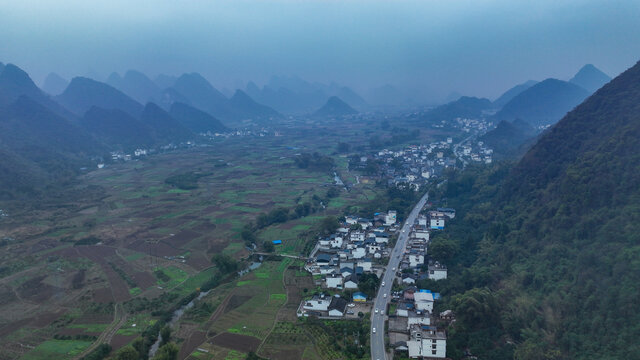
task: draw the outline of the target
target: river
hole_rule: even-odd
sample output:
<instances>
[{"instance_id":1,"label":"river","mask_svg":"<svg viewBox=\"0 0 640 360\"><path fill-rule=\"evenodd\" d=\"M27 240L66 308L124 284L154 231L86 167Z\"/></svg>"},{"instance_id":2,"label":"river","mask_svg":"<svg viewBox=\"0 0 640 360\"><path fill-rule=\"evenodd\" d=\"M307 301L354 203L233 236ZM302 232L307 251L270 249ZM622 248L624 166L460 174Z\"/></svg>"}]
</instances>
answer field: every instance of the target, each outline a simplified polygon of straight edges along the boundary
<instances>
[{"instance_id":1,"label":"river","mask_svg":"<svg viewBox=\"0 0 640 360\"><path fill-rule=\"evenodd\" d=\"M194 306L196 301L201 299L208 294L212 290L207 290L209 291L200 292L197 297L192 300L187 304L174 311L171 319L168 324L172 329L179 319L183 316L186 311ZM149 359L153 358L159 348L162 341L162 337L159 331L158 336L156 341L151 347L149 351ZM241 276L247 273L260 267L262 264L263 257L261 256L259 257L260 262L254 262L245 269L238 272L238 275Z\"/></svg>"}]
</instances>

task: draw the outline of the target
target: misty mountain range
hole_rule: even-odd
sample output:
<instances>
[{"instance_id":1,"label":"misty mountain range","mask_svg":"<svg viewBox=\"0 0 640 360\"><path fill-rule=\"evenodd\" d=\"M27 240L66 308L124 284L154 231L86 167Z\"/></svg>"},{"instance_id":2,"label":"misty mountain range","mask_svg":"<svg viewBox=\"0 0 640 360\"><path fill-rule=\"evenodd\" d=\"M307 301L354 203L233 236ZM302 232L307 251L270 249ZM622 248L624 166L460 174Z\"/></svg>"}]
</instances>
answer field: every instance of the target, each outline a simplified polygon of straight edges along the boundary
<instances>
[{"instance_id":1,"label":"misty mountain range","mask_svg":"<svg viewBox=\"0 0 640 360\"><path fill-rule=\"evenodd\" d=\"M435 121L452 120L456 118L476 118L484 115L495 123L497 127L489 132L481 139L499 155L508 155L536 136L540 131L535 129L541 129L554 124L575 107L581 103L593 93L612 79L589 63L583 67L568 81L550 78L539 82L531 80L513 87L506 91L493 102L487 99L483 99L463 96L456 100L434 108L424 114L420 121ZM525 149L520 149L521 154Z\"/></svg>"},{"instance_id":2,"label":"misty mountain range","mask_svg":"<svg viewBox=\"0 0 640 360\"><path fill-rule=\"evenodd\" d=\"M153 81L141 72L127 71L123 77L112 73L106 83L83 77L75 77L70 82L52 73L43 84L52 94L48 94L36 86L26 72L12 64L0 65L0 150L6 160L3 179L22 179L19 185L28 188L52 178L70 176L91 157L103 157L113 150L131 151L138 147L151 147L196 139L199 133L225 131L248 120L266 123L297 111L316 117L340 117L356 114L368 103L350 89L336 84L326 85L311 83L295 77L275 77L261 89L252 83L228 97L214 87L203 77L195 72L177 77L160 75ZM503 122L487 140L508 149L536 135L522 128L551 125L592 93L578 84L594 89L610 79L591 65L586 65L568 82L550 78L539 83L529 82L514 87L493 102L486 99L463 97L428 111L424 119L443 120L459 117L493 116L496 124L502 121L526 126L510 126ZM393 96L392 86L385 89ZM511 141L506 145L504 137Z\"/></svg>"}]
</instances>

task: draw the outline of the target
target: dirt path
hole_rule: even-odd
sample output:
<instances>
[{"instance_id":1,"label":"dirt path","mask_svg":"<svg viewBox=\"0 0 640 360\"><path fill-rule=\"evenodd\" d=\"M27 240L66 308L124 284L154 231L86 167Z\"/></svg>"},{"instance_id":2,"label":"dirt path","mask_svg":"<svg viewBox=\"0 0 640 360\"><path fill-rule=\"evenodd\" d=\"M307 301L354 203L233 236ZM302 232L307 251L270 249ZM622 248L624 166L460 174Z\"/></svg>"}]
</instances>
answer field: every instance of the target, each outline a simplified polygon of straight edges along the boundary
<instances>
[{"instance_id":1,"label":"dirt path","mask_svg":"<svg viewBox=\"0 0 640 360\"><path fill-rule=\"evenodd\" d=\"M260 356L260 352L262 349L266 341L275 328L280 318L280 314L283 309L287 304L289 300L287 291L286 290L286 283L285 278L287 269L285 267L285 271L283 271L282 276L282 284L283 288L285 291L286 298L284 303L280 309L279 308L275 316L273 324L271 328L264 338L264 339L257 348L255 353ZM287 266L288 268L288 263Z\"/></svg>"},{"instance_id":2,"label":"dirt path","mask_svg":"<svg viewBox=\"0 0 640 360\"><path fill-rule=\"evenodd\" d=\"M114 336L121 327L125 324L127 320L127 316L121 304L119 303L115 305L114 314L114 319L111 325L99 336L97 340L93 342L90 346L81 353L74 357L74 360L78 360L87 355L94 350L101 344L109 344Z\"/></svg>"},{"instance_id":3,"label":"dirt path","mask_svg":"<svg viewBox=\"0 0 640 360\"><path fill-rule=\"evenodd\" d=\"M234 292L232 290L218 306L207 322L205 327L207 330L207 338L210 339L216 336L214 335L215 336L210 336L209 331L210 330L208 330L211 326L224 312L224 310L229 302Z\"/></svg>"}]
</instances>

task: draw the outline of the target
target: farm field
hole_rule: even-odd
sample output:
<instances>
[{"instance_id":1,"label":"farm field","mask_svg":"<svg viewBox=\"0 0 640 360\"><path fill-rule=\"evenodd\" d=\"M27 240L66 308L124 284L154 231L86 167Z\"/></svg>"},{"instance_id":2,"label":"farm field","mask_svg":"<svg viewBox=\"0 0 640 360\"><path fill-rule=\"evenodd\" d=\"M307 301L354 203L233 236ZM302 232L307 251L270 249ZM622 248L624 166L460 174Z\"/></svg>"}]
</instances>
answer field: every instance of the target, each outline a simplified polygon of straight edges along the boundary
<instances>
[{"instance_id":1,"label":"farm field","mask_svg":"<svg viewBox=\"0 0 640 360\"><path fill-rule=\"evenodd\" d=\"M0 255L9 273L0 279L0 342L11 349L9 358L16 358L32 352L13 344L20 343L35 347L56 335L82 334L97 336L106 324L89 324L61 327L54 321L62 321L65 308L73 309L66 316L71 319L92 314L92 303L103 304L109 324L113 318L113 303L127 302L140 297L152 299L167 292L181 298L200 287L213 273L210 256L220 252L241 260L249 254L240 237L240 230L259 215L280 207L290 209L301 203L324 196L333 183L333 173L297 168L292 158L309 145L302 141L292 141L291 145L278 137L248 145L242 141L224 143L225 151L211 147L189 149L153 156L143 160L115 165L85 174L76 195L11 219L3 224L2 235L21 240ZM344 204L353 204L375 195L375 190L360 187L347 192L343 190L321 212L257 230L258 242L282 239L284 244L276 248L276 252L297 255L304 251L309 233L316 223L328 215L340 215ZM245 328L240 318L234 320L233 315L221 318L215 330L239 336L251 336L263 341L273 322L273 316L286 300L285 290L271 291L258 283L268 280L266 267L236 284L237 299L243 299L245 293L260 292L259 296L251 299L242 309L265 305L264 312L255 315L260 320ZM168 177L189 172L207 174L198 179L197 188L181 191L164 182ZM142 330L122 328L114 337L131 336ZM38 354L59 353L46 346L39 350ZM282 275L276 284L282 285Z\"/></svg>"},{"instance_id":2,"label":"farm field","mask_svg":"<svg viewBox=\"0 0 640 360\"><path fill-rule=\"evenodd\" d=\"M34 356L55 358L84 350L80 344L69 346L79 336L98 337L114 323L117 328L110 340L115 349L130 342L155 321L148 309L167 310L217 275L210 257L220 253L245 263L251 253L241 234L247 225L275 209L293 210L301 205L312 204L310 213L254 229L255 244L283 240L273 248L276 254L304 255L312 248L318 226L327 216L340 216L379 196L381 189L370 183L357 183L356 174L349 172L347 155L335 153L338 142L349 142L355 151L367 151L368 137L378 133L372 122L338 124L330 120L323 122L282 123L287 136L222 139L207 145L153 155L140 160L114 164L85 174L59 194L34 204L18 202L13 207L2 205L13 214L0 223L0 238L11 239L0 253L0 345L5 349L0 360ZM315 289L311 278L305 279L303 271L288 269L298 263L267 261L261 268L229 283L224 282L206 297L207 306L185 316L176 335L187 356L194 358L241 358L254 348L257 353L282 358L325 358L333 356L319 345L303 346L296 338L310 335L291 335L294 339L279 341L275 334L286 334L289 324L296 324L295 310L304 289ZM295 160L300 153L316 153L333 158L336 167L332 171L297 167ZM127 313L121 325L114 313L114 304L123 304ZM349 187L348 191L334 185L334 170ZM337 195L327 197L330 188L338 189ZM254 344L249 347L237 347L236 343ZM196 346L212 351L197 353ZM55 340L61 336L74 340ZM69 341L53 346L54 341Z\"/></svg>"}]
</instances>

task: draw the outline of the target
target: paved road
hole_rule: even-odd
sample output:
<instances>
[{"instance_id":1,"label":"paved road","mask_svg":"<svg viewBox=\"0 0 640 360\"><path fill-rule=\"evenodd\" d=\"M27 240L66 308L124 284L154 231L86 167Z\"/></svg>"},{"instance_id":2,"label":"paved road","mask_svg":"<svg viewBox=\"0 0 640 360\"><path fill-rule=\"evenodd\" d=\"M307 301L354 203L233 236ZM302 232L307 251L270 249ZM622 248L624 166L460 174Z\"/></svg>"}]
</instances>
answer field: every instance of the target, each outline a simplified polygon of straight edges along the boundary
<instances>
[{"instance_id":1,"label":"paved road","mask_svg":"<svg viewBox=\"0 0 640 360\"><path fill-rule=\"evenodd\" d=\"M405 250L411 224L414 223L420 211L425 205L428 199L428 194L425 194L411 212L400 230L399 237L393 250L388 264L383 276L380 288L374 302L374 309L371 316L372 331L371 338L371 352L372 360L380 360L387 359L384 340L384 329L385 315L378 313L376 314L375 309L386 311L389 302L391 297L390 293L395 275L393 268L397 269L401 260L402 254ZM375 328L375 333L372 332Z\"/></svg>"}]
</instances>

